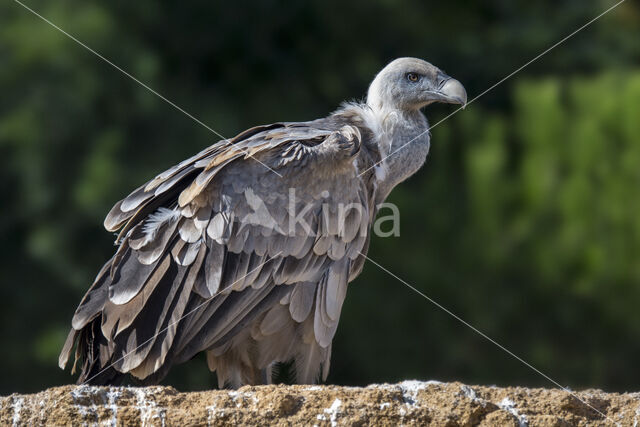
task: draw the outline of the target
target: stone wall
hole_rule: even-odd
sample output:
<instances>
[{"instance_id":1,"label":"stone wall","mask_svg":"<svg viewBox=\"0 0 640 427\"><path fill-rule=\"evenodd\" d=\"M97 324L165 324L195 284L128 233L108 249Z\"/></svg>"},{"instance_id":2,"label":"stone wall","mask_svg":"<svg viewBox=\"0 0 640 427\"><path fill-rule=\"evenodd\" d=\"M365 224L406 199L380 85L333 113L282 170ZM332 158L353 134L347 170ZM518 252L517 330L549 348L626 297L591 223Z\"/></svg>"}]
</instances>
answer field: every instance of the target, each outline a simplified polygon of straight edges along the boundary
<instances>
[{"instance_id":1,"label":"stone wall","mask_svg":"<svg viewBox=\"0 0 640 427\"><path fill-rule=\"evenodd\" d=\"M36 394L24 395L16 394L0 398L0 425L147 425L151 426L178 425L332 425L423 425L427 424L447 426L538 426L605 425L638 426L640 422L640 393L628 394L605 393L597 390L580 391L576 394L584 403L569 393L560 390L472 386L456 383L406 381L398 384L371 385L363 388L331 386L272 386L244 387L236 391L229 390L181 393L170 387L159 386L146 388L70 386L52 388Z\"/></svg>"}]
</instances>

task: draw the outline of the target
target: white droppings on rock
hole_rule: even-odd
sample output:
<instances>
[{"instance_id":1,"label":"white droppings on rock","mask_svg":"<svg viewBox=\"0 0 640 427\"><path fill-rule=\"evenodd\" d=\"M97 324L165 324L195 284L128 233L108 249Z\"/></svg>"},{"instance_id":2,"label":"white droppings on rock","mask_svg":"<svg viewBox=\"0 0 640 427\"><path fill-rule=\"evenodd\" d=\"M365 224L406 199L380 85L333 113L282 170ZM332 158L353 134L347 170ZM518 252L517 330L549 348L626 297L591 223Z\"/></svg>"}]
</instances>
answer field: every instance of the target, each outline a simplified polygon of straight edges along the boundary
<instances>
[{"instance_id":1,"label":"white droppings on rock","mask_svg":"<svg viewBox=\"0 0 640 427\"><path fill-rule=\"evenodd\" d=\"M14 427L20 425L21 418L20 415L24 402L24 398L20 397L17 397L12 399L11 407L13 408L12 424Z\"/></svg>"},{"instance_id":2,"label":"white droppings on rock","mask_svg":"<svg viewBox=\"0 0 640 427\"><path fill-rule=\"evenodd\" d=\"M140 422L142 426L153 425L152 420L159 419L162 427L165 427L166 423L166 409L158 407L155 401L149 399L149 395L154 393L159 387L153 388L130 388L136 396L137 405L135 406L140 412Z\"/></svg>"},{"instance_id":3,"label":"white droppings on rock","mask_svg":"<svg viewBox=\"0 0 640 427\"><path fill-rule=\"evenodd\" d=\"M402 395L402 400L406 408L400 407L398 409L399 413L403 418L407 413L407 408L411 410L416 407L420 406L420 401L418 397L419 392L426 389L430 386L442 385L442 382L434 380L425 381L411 380L406 380L397 384L371 384L365 388L372 389L370 388L388 391L391 390L397 391L399 388ZM380 405L380 409L388 408L391 404L387 402Z\"/></svg>"},{"instance_id":4,"label":"white droppings on rock","mask_svg":"<svg viewBox=\"0 0 640 427\"><path fill-rule=\"evenodd\" d=\"M46 401L42 399L43 400L40 400L38 404L40 408L39 415L39 421L42 423L45 418L45 411Z\"/></svg>"},{"instance_id":5,"label":"white droppings on rock","mask_svg":"<svg viewBox=\"0 0 640 427\"><path fill-rule=\"evenodd\" d=\"M331 423L332 427L338 426L337 425L337 417L339 414L339 409L343 402L339 399L337 397L329 408L324 409L324 413L329 416L329 419ZM325 418L321 418L326 421L326 416ZM319 414L318 419L321 419Z\"/></svg>"},{"instance_id":6,"label":"white droppings on rock","mask_svg":"<svg viewBox=\"0 0 640 427\"><path fill-rule=\"evenodd\" d=\"M213 405L206 407L207 415L207 426L215 425L214 424L215 419L219 416L225 416L224 409L218 409L216 404L213 404Z\"/></svg>"},{"instance_id":7,"label":"white droppings on rock","mask_svg":"<svg viewBox=\"0 0 640 427\"><path fill-rule=\"evenodd\" d=\"M111 386L108 390L106 395L107 399L107 403L106 407L112 411L111 424L112 427L117 427L117 413L118 409L117 400L121 395L121 391L117 388L111 388Z\"/></svg>"},{"instance_id":8,"label":"white droppings on rock","mask_svg":"<svg viewBox=\"0 0 640 427\"><path fill-rule=\"evenodd\" d=\"M397 384L390 384L386 383L380 384L371 384L366 386L367 389L372 389L370 388L377 389L388 390L404 384L408 387L412 387L411 386L424 388L431 385L439 385L446 384L436 380L421 381L417 380L406 380L402 382ZM357 390L357 387L353 388Z\"/></svg>"},{"instance_id":9,"label":"white droppings on rock","mask_svg":"<svg viewBox=\"0 0 640 427\"><path fill-rule=\"evenodd\" d=\"M519 427L528 427L528 421L525 415L520 415L515 407L515 403L510 399L505 397L498 405L501 409L505 410L515 417L518 422Z\"/></svg>"},{"instance_id":10,"label":"white droppings on rock","mask_svg":"<svg viewBox=\"0 0 640 427\"><path fill-rule=\"evenodd\" d=\"M121 389L114 387L110 387L106 390L99 387L81 385L71 391L72 398L75 406L78 412L81 416L91 418L94 423L98 423L100 417L98 410L104 408L111 411L111 417L109 421L102 423L106 425L117 426L117 418L118 406L117 401L121 394ZM92 401L92 396L100 398L104 404L87 403ZM44 400L40 405L44 407Z\"/></svg>"},{"instance_id":11,"label":"white droppings on rock","mask_svg":"<svg viewBox=\"0 0 640 427\"><path fill-rule=\"evenodd\" d=\"M229 391L228 394L239 409L242 405L240 392L234 391Z\"/></svg>"},{"instance_id":12,"label":"white droppings on rock","mask_svg":"<svg viewBox=\"0 0 640 427\"><path fill-rule=\"evenodd\" d=\"M317 391L322 390L322 387L315 385L317 386L311 386L306 388L307 391Z\"/></svg>"},{"instance_id":13,"label":"white droppings on rock","mask_svg":"<svg viewBox=\"0 0 640 427\"><path fill-rule=\"evenodd\" d=\"M413 380L407 380L400 383L399 385L402 392L403 400L407 405L414 406L416 405L418 393L420 390L424 390L428 384L424 382Z\"/></svg>"},{"instance_id":14,"label":"white droppings on rock","mask_svg":"<svg viewBox=\"0 0 640 427\"><path fill-rule=\"evenodd\" d=\"M475 390L472 388L466 385L462 385L461 388L463 395L470 399L474 401L478 400Z\"/></svg>"},{"instance_id":15,"label":"white droppings on rock","mask_svg":"<svg viewBox=\"0 0 640 427\"><path fill-rule=\"evenodd\" d=\"M98 415L96 411L95 405L87 405L84 403L84 399L93 392L93 387L84 385L81 385L71 391L72 399L77 410L79 414L83 417L90 417L95 419L96 424L98 420Z\"/></svg>"},{"instance_id":16,"label":"white droppings on rock","mask_svg":"<svg viewBox=\"0 0 640 427\"><path fill-rule=\"evenodd\" d=\"M254 393L250 392L229 391L228 394L236 405L239 408L243 406L243 404L247 398L251 398L251 399L254 403L258 403L258 401L257 397L255 397Z\"/></svg>"},{"instance_id":17,"label":"white droppings on rock","mask_svg":"<svg viewBox=\"0 0 640 427\"><path fill-rule=\"evenodd\" d=\"M468 398L475 403L480 405L484 408L488 405L493 405L492 403L488 401L483 398L478 397L478 396L475 390L471 387L466 385L462 385L461 387L461 391L464 396Z\"/></svg>"},{"instance_id":18,"label":"white droppings on rock","mask_svg":"<svg viewBox=\"0 0 640 427\"><path fill-rule=\"evenodd\" d=\"M391 405L391 403L389 402L384 402L380 404L380 409L382 410L390 407Z\"/></svg>"}]
</instances>

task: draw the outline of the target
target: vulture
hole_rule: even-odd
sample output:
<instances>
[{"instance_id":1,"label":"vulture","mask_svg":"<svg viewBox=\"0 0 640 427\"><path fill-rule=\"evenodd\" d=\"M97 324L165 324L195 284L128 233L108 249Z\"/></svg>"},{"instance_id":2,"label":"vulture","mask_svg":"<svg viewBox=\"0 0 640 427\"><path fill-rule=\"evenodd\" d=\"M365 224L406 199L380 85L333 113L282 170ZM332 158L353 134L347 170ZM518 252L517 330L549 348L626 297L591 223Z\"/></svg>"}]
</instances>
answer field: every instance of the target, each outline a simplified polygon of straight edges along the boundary
<instances>
[{"instance_id":1,"label":"vulture","mask_svg":"<svg viewBox=\"0 0 640 427\"><path fill-rule=\"evenodd\" d=\"M428 62L415 58L399 58L386 65L371 82L365 102L347 102L329 116L306 122L282 122L250 128L231 139L219 141L140 186L111 209L103 224L109 232L118 232L115 254L107 261L75 311L70 330L58 361L63 370L74 351L73 373L80 367L79 384L119 384L129 375L140 384L158 384L175 364L182 363L205 351L208 368L217 375L219 387L270 383L278 363L290 363L296 383L313 383L326 380L329 371L331 348L349 283L361 273L377 208L395 187L424 165L430 145L429 123L420 109L434 102L466 105L467 95L462 84Z\"/></svg>"}]
</instances>

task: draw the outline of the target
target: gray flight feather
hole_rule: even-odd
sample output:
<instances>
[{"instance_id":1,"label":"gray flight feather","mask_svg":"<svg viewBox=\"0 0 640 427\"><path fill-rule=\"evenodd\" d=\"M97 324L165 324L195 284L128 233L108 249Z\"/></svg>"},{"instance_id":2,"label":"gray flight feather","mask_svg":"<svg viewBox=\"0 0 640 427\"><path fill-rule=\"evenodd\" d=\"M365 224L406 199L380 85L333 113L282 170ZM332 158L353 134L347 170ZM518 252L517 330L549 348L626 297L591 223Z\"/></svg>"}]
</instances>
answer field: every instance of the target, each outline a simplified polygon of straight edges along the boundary
<instances>
[{"instance_id":1,"label":"gray flight feather","mask_svg":"<svg viewBox=\"0 0 640 427\"><path fill-rule=\"evenodd\" d=\"M291 292L289 309L291 316L296 322L301 323L308 317L312 309L316 290L316 283L312 282L303 282L297 284Z\"/></svg>"}]
</instances>

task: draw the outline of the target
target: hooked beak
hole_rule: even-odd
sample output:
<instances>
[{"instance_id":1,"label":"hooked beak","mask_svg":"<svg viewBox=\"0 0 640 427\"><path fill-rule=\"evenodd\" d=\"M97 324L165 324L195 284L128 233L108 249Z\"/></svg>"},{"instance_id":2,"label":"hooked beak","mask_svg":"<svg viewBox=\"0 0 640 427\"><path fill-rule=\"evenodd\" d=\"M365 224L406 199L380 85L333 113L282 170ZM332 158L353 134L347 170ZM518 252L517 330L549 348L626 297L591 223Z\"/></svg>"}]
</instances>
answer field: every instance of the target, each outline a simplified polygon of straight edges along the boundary
<instances>
[{"instance_id":1,"label":"hooked beak","mask_svg":"<svg viewBox=\"0 0 640 427\"><path fill-rule=\"evenodd\" d=\"M439 96L437 101L442 102L462 105L463 109L466 105L467 101L467 95L465 90L462 84L457 80L452 78L448 78L444 83L440 89L436 92Z\"/></svg>"}]
</instances>

